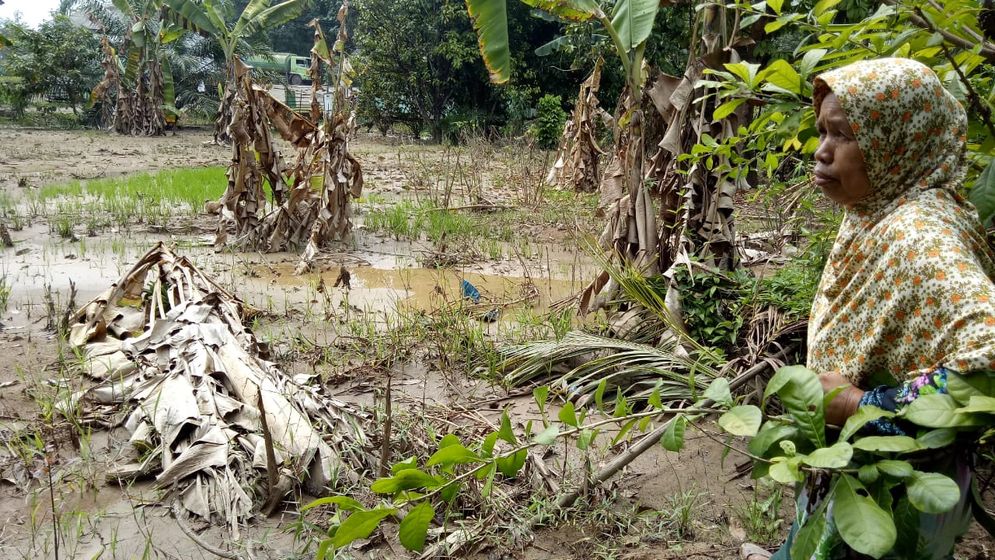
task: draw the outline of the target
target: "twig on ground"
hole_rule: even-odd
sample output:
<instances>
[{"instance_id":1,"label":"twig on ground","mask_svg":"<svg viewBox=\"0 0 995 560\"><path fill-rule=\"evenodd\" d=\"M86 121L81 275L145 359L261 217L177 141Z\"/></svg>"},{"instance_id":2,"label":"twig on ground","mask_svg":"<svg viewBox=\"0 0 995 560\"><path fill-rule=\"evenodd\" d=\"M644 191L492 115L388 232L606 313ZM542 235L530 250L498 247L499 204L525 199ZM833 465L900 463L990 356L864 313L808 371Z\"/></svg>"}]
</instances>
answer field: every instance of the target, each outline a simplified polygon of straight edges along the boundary
<instances>
[{"instance_id":1,"label":"twig on ground","mask_svg":"<svg viewBox=\"0 0 995 560\"><path fill-rule=\"evenodd\" d=\"M385 418L383 426L383 439L381 449L380 460L378 472L378 476L382 478L387 476L392 426L392 383L392 375L388 371L384 396L385 408Z\"/></svg>"},{"instance_id":2,"label":"twig on ground","mask_svg":"<svg viewBox=\"0 0 995 560\"><path fill-rule=\"evenodd\" d=\"M177 513L174 507L171 511L173 518L183 533L192 541L206 551L217 556L231 560L239 560L239 557L235 554L218 548L211 545L194 533L192 529L182 520L182 516Z\"/></svg>"}]
</instances>

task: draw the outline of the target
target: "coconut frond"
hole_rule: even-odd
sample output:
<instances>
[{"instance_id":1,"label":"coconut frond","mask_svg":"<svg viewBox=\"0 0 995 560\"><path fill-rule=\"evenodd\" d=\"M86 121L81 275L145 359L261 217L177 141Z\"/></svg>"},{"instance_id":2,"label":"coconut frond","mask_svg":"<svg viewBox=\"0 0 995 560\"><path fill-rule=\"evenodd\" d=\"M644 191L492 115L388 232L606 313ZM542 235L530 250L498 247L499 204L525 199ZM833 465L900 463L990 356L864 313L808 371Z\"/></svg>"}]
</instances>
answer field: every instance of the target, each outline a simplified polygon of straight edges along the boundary
<instances>
[{"instance_id":1,"label":"coconut frond","mask_svg":"<svg viewBox=\"0 0 995 560\"><path fill-rule=\"evenodd\" d=\"M498 367L505 372L504 382L512 387L532 383L548 383L562 390L567 398L587 400L594 395L602 381L606 382L606 395L614 395L617 390L633 399L646 399L658 386L662 400L669 401L691 399L721 373L716 368L717 363L709 356L690 354L673 340L657 347L572 330L559 341L538 341L510 347L503 350L504 360Z\"/></svg>"}]
</instances>

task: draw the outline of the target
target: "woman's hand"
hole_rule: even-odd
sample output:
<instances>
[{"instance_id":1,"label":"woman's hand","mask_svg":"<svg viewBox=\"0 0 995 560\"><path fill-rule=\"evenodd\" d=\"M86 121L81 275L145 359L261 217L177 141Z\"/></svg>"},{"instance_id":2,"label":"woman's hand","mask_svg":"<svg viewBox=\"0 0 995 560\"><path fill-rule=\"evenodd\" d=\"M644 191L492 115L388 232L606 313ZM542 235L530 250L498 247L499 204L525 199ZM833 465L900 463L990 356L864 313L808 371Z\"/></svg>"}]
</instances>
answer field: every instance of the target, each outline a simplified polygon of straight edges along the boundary
<instances>
[{"instance_id":1,"label":"woman's hand","mask_svg":"<svg viewBox=\"0 0 995 560\"><path fill-rule=\"evenodd\" d=\"M825 412L825 420L828 425L843 426L847 419L856 412L864 392L851 384L838 372L831 372L818 375L822 385L824 393L828 394L840 387L844 387L827 406Z\"/></svg>"}]
</instances>

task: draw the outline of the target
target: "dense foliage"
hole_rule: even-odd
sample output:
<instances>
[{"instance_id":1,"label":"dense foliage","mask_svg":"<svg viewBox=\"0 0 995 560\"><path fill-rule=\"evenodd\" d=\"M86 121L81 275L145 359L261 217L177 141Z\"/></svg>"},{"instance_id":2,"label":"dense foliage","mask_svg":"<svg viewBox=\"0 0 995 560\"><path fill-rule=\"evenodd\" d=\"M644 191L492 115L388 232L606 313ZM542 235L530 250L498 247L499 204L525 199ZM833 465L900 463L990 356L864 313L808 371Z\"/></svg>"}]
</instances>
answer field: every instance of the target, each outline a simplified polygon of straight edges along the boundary
<instances>
[{"instance_id":1,"label":"dense foliage","mask_svg":"<svg viewBox=\"0 0 995 560\"><path fill-rule=\"evenodd\" d=\"M33 96L45 96L49 101L64 101L75 114L82 108L101 75L99 39L89 30L74 24L65 15L57 15L53 19L43 22L36 31L12 21L3 26L3 35L10 41L10 46L4 48L0 64L0 102L7 104L17 113L22 113Z\"/></svg>"}]
</instances>

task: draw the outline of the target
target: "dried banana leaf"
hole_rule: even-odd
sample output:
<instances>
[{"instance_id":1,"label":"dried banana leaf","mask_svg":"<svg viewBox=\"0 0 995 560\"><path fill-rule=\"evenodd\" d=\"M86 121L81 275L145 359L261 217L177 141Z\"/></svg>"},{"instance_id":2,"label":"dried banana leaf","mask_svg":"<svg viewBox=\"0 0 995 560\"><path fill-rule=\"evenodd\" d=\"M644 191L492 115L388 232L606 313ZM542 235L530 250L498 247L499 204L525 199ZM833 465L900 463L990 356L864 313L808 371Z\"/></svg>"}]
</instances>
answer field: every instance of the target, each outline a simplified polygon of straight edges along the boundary
<instances>
[{"instance_id":1,"label":"dried banana leaf","mask_svg":"<svg viewBox=\"0 0 995 560\"><path fill-rule=\"evenodd\" d=\"M98 385L77 394L66 406L78 407L83 417L99 425L123 425L132 437L112 473L118 476L154 475L165 501L173 501L189 513L226 526L233 532L262 506L278 488L281 494L298 487L318 495L343 482L355 482L368 469L372 454L363 427L368 419L359 411L326 395L308 376L291 377L261 357L256 339L242 322L255 312L199 271L188 259L178 256L160 243L104 294L80 309L72 319L70 341L81 354L85 372L97 372ZM279 484L269 484L265 447L271 440L279 468Z\"/></svg>"}]
</instances>

